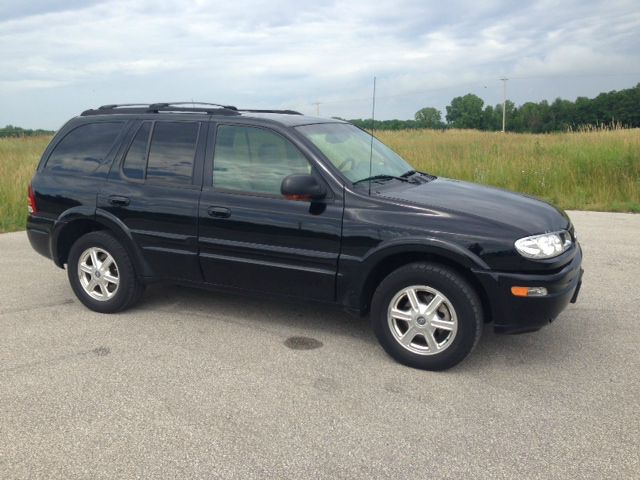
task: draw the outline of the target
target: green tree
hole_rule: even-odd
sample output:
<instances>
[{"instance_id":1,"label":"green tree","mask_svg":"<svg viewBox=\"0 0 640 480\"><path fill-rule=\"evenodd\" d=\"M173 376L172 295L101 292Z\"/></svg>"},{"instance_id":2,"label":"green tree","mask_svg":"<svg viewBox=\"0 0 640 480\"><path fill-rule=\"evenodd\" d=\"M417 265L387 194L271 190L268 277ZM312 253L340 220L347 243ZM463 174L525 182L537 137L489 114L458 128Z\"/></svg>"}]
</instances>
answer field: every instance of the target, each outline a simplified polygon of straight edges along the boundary
<instances>
[{"instance_id":1,"label":"green tree","mask_svg":"<svg viewBox=\"0 0 640 480\"><path fill-rule=\"evenodd\" d=\"M519 132L543 132L560 131L585 125L609 125L613 122L629 128L640 127L640 83L634 87L618 91L603 92L594 98L578 97L575 102L558 98L551 105L546 99L539 102L528 102L517 108L512 101L507 100L506 127L508 131ZM502 103L495 106L488 105L483 109L483 100L471 93L461 97L454 98L446 109L446 120L449 125L456 128L472 128L493 131L500 131L502 127ZM414 120L375 120L375 129L390 130L421 128L443 128L440 111L427 107L417 112ZM9 125L0 131L0 136L14 135L39 134L40 131L27 131ZM365 129L370 129L372 121L368 119L358 119L351 122Z\"/></svg>"},{"instance_id":2,"label":"green tree","mask_svg":"<svg viewBox=\"0 0 640 480\"><path fill-rule=\"evenodd\" d=\"M494 131L500 128L497 122L497 117L495 113L494 109L491 105L487 105L483 111L482 126L482 130Z\"/></svg>"},{"instance_id":3,"label":"green tree","mask_svg":"<svg viewBox=\"0 0 640 480\"><path fill-rule=\"evenodd\" d=\"M543 105L532 102L527 102L518 109L518 116L514 123L514 130L522 132L528 132L539 133L545 131L545 127L546 123L545 118L545 109Z\"/></svg>"},{"instance_id":4,"label":"green tree","mask_svg":"<svg viewBox=\"0 0 640 480\"><path fill-rule=\"evenodd\" d=\"M548 131L561 130L567 130L568 128L576 126L575 119L575 104L568 100L557 98L549 107L549 116Z\"/></svg>"},{"instance_id":5,"label":"green tree","mask_svg":"<svg viewBox=\"0 0 640 480\"><path fill-rule=\"evenodd\" d=\"M462 97L457 97L452 100L450 105L446 107L446 119L449 125L455 128L481 129L483 124L483 107L484 103L482 98L470 93Z\"/></svg>"},{"instance_id":6,"label":"green tree","mask_svg":"<svg viewBox=\"0 0 640 480\"><path fill-rule=\"evenodd\" d=\"M594 107L595 102L590 99L586 97L578 97L575 102L575 121L577 125L597 125L599 120Z\"/></svg>"},{"instance_id":7,"label":"green tree","mask_svg":"<svg viewBox=\"0 0 640 480\"><path fill-rule=\"evenodd\" d=\"M415 117L414 117L417 123L421 128L440 129L444 127L444 123L442 121L442 115L440 111L435 108L431 107L425 107L416 112Z\"/></svg>"},{"instance_id":8,"label":"green tree","mask_svg":"<svg viewBox=\"0 0 640 480\"><path fill-rule=\"evenodd\" d=\"M515 103L510 100L506 100L506 110L505 127L507 131L518 131L517 126L518 109L516 108ZM502 130L502 115L503 107L502 103L497 104L494 110L494 125L496 131Z\"/></svg>"}]
</instances>

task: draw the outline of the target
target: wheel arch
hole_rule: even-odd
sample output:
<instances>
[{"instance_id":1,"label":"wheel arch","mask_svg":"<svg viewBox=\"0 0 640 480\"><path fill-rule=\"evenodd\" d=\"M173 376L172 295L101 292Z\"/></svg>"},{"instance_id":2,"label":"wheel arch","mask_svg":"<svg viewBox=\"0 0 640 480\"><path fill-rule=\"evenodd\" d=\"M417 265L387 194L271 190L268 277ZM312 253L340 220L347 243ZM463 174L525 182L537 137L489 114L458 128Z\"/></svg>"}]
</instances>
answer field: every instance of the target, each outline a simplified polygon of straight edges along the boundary
<instances>
[{"instance_id":1,"label":"wheel arch","mask_svg":"<svg viewBox=\"0 0 640 480\"><path fill-rule=\"evenodd\" d=\"M138 276L151 276L150 266L144 260L141 250L136 244L130 231L123 222L113 215L105 211L88 212L81 209L72 209L63 214L54 225L51 240L51 251L54 262L58 267L63 268L68 259L69 252L74 242L83 235L95 231L106 231L112 234L123 246L131 258Z\"/></svg>"},{"instance_id":2,"label":"wheel arch","mask_svg":"<svg viewBox=\"0 0 640 480\"><path fill-rule=\"evenodd\" d=\"M416 244L389 247L379 252L369 260L363 280L359 298L360 311L364 314L368 313L375 290L385 277L397 269L408 264L418 262L430 262L440 264L451 269L463 277L473 287L480 297L484 313L485 322L489 322L491 318L491 305L488 294L471 269L480 268L484 269L489 267L482 260L470 252L461 252L459 247L455 246L450 247L443 244L416 243Z\"/></svg>"}]
</instances>

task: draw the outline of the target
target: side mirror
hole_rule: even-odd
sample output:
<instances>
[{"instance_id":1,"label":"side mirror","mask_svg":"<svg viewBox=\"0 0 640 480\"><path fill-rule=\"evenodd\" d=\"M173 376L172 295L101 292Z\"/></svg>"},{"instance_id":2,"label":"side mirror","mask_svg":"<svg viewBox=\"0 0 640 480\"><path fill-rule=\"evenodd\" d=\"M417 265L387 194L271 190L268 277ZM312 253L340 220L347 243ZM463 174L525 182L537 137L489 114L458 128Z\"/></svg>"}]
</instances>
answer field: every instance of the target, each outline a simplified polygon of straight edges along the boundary
<instances>
[{"instance_id":1,"label":"side mirror","mask_svg":"<svg viewBox=\"0 0 640 480\"><path fill-rule=\"evenodd\" d=\"M324 198L327 193L325 187L320 184L315 178L315 177L309 174L293 174L284 178L281 185L281 194L288 199L305 201L318 200Z\"/></svg>"}]
</instances>

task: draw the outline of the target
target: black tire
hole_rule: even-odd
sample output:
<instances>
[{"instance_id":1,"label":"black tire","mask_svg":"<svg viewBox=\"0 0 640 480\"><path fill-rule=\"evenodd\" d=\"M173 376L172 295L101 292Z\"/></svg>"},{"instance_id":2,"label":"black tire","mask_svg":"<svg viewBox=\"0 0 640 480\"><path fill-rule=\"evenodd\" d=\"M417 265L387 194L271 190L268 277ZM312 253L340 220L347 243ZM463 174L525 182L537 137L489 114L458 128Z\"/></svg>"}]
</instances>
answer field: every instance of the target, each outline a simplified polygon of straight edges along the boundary
<instances>
[{"instance_id":1,"label":"black tire","mask_svg":"<svg viewBox=\"0 0 640 480\"><path fill-rule=\"evenodd\" d=\"M402 364L415 368L435 371L448 369L459 363L470 354L478 342L482 332L483 320L482 304L475 290L463 277L453 270L440 264L421 262L406 265L389 274L378 286L373 297L370 315L373 329L380 343L387 353ZM446 343L447 332L443 330L437 331L436 335L445 337L443 350L439 352L429 347L424 336L425 350L438 352L433 354L415 353L404 346L397 339L389 320L388 313L391 303L403 289L416 285L428 287L442 293L453 308L457 319L457 331L450 342ZM411 349L422 348L412 343ZM418 333L417 340L421 340L420 333ZM407 329L411 323L406 321ZM403 325L403 321L394 323Z\"/></svg>"},{"instance_id":2,"label":"black tire","mask_svg":"<svg viewBox=\"0 0 640 480\"><path fill-rule=\"evenodd\" d=\"M128 253L121 243L109 233L104 231L97 231L86 234L78 239L71 247L68 258L67 269L68 278L75 295L85 306L94 311L102 313L114 313L130 307L141 299L144 289L144 284L138 280L135 270ZM91 248L99 248L112 256L117 267L118 284L111 298L100 300L91 297L81 283L78 267L82 253Z\"/></svg>"}]
</instances>

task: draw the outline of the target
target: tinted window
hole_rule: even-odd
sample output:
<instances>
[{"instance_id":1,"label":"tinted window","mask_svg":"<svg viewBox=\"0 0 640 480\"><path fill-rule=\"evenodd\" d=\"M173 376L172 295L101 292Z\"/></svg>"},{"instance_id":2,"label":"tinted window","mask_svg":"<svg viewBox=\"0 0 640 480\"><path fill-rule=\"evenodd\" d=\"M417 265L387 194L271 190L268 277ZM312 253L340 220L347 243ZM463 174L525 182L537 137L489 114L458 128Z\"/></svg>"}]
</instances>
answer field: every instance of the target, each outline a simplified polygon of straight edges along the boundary
<instances>
[{"instance_id":1,"label":"tinted window","mask_svg":"<svg viewBox=\"0 0 640 480\"><path fill-rule=\"evenodd\" d=\"M133 179L144 179L145 175L147 149L148 139L151 128L151 122L144 122L141 126L136 134L126 155L123 167L123 171L126 176Z\"/></svg>"},{"instance_id":2,"label":"tinted window","mask_svg":"<svg viewBox=\"0 0 640 480\"><path fill-rule=\"evenodd\" d=\"M215 188L255 193L279 195L282 181L285 177L294 173L310 173L311 169L306 159L292 143L276 133L264 129L249 127L225 125L218 127L214 159L213 183Z\"/></svg>"},{"instance_id":3,"label":"tinted window","mask_svg":"<svg viewBox=\"0 0 640 480\"><path fill-rule=\"evenodd\" d=\"M146 178L150 181L157 181L181 183L191 183L196 144L198 135L199 124L195 122L156 122L153 132L147 167Z\"/></svg>"},{"instance_id":4,"label":"tinted window","mask_svg":"<svg viewBox=\"0 0 640 480\"><path fill-rule=\"evenodd\" d=\"M325 156L351 181L355 182L373 175L385 175L400 176L414 169L396 153L366 132L350 124L340 123L326 123L300 126L296 128L320 149Z\"/></svg>"},{"instance_id":5,"label":"tinted window","mask_svg":"<svg viewBox=\"0 0 640 480\"><path fill-rule=\"evenodd\" d=\"M95 171L105 159L112 147L122 127L122 122L106 122L82 125L69 133L56 145L47 162L46 169L57 171L80 173L90 173Z\"/></svg>"}]
</instances>

